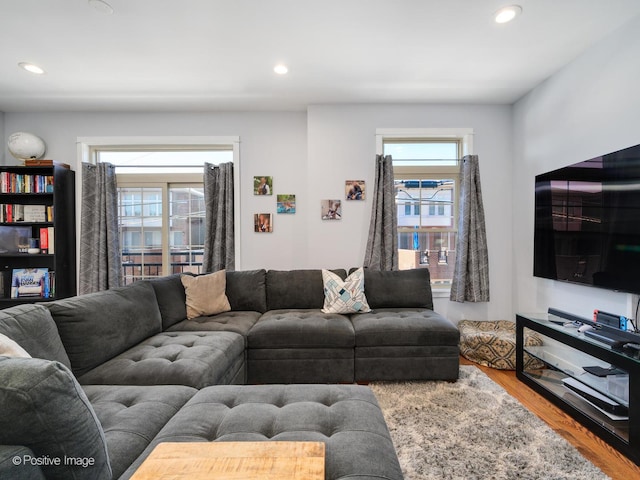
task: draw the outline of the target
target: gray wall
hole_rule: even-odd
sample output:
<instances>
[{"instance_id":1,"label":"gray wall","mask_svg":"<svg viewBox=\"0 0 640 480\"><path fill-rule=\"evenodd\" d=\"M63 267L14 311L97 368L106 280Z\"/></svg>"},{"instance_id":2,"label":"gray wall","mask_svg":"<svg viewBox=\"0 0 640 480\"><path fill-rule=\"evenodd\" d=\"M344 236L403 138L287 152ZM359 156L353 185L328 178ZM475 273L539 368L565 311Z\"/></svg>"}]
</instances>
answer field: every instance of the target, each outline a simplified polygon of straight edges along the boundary
<instances>
[{"instance_id":1,"label":"gray wall","mask_svg":"<svg viewBox=\"0 0 640 480\"><path fill-rule=\"evenodd\" d=\"M511 252L511 207L509 203L511 171L511 107L505 106L456 105L339 105L335 106L312 106L305 112L145 113L5 113L4 138L14 131L27 131L40 135L48 145L45 157L72 164L76 170L76 141L78 137L127 136L238 135L240 140L241 198L242 238L240 244L242 268L269 268L274 269L348 267L363 264L372 201L343 203L343 219L339 221L321 221L320 200L332 198L342 198L346 179L365 179L368 185L374 184L375 128L427 128L444 127L473 128L475 153L479 154L488 228L492 300L487 304L453 304L446 299L436 299L436 309L454 319L511 318L511 258L505 252ZM293 215L275 215L275 197L253 196L252 181L254 175L273 175L275 193L292 193L297 195L297 213ZM253 213L274 212L274 232L270 235L253 233ZM17 162L5 151L5 164Z\"/></svg>"},{"instance_id":2,"label":"gray wall","mask_svg":"<svg viewBox=\"0 0 640 480\"><path fill-rule=\"evenodd\" d=\"M514 105L514 156L512 192L513 196L513 260L514 306L518 312L545 311L549 306L590 317L594 309L632 316L635 309L636 296L588 287L571 285L532 277L533 245L534 178L537 174L631 146L640 143L640 97L638 90L640 75L640 17L636 19L594 46Z\"/></svg>"}]
</instances>

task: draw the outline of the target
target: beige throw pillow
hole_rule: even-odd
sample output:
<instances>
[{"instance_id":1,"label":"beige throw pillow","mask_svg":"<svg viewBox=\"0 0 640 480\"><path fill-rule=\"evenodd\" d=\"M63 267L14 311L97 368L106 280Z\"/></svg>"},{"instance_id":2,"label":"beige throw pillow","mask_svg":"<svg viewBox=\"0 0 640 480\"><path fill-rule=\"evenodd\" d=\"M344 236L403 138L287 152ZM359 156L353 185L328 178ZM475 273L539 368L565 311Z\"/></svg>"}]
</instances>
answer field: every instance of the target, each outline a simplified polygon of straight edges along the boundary
<instances>
[{"instance_id":1,"label":"beige throw pillow","mask_svg":"<svg viewBox=\"0 0 640 480\"><path fill-rule=\"evenodd\" d=\"M186 299L187 318L192 319L200 316L213 315L231 310L231 306L225 293L226 287L226 270L221 270L210 274L195 276L184 275L180 278L185 289Z\"/></svg>"},{"instance_id":2,"label":"beige throw pillow","mask_svg":"<svg viewBox=\"0 0 640 480\"><path fill-rule=\"evenodd\" d=\"M31 358L28 352L27 352L21 347L16 342L5 335L0 333L0 356L12 357Z\"/></svg>"}]
</instances>

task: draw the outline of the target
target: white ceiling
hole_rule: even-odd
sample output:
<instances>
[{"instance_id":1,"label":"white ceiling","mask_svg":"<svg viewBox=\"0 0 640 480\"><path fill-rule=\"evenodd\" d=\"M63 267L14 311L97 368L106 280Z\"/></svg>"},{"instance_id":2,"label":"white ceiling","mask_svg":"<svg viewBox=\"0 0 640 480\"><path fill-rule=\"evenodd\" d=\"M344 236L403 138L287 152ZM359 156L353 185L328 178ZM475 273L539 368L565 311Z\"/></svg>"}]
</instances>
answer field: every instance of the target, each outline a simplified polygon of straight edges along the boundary
<instances>
[{"instance_id":1,"label":"white ceiling","mask_svg":"<svg viewBox=\"0 0 640 480\"><path fill-rule=\"evenodd\" d=\"M223 110L303 110L310 104L345 103L512 103L585 50L640 13L640 0L106 0L115 11L108 16L89 6L88 0L0 0L0 111L200 111ZM510 24L497 25L492 15L501 5L520 4L524 13ZM42 77L29 74L16 65L23 61L36 63L47 71ZM285 76L277 76L272 69L277 62L285 62L291 71Z\"/></svg>"}]
</instances>

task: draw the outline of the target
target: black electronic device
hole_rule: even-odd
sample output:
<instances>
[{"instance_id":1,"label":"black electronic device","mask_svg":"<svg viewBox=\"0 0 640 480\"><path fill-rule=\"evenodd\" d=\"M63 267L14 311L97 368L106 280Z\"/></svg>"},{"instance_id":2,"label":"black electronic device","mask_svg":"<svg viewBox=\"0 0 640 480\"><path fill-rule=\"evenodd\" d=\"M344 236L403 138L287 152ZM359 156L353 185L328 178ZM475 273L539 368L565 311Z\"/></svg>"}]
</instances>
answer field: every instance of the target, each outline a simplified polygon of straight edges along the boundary
<instances>
[{"instance_id":1,"label":"black electronic device","mask_svg":"<svg viewBox=\"0 0 640 480\"><path fill-rule=\"evenodd\" d=\"M565 323L566 320L568 320L572 322L576 322L582 324L594 325L595 322L583 317L564 311L549 307L548 310L548 314L565 319L565 321L559 322L561 321L554 321L554 319L549 319L554 323Z\"/></svg>"},{"instance_id":2,"label":"black electronic device","mask_svg":"<svg viewBox=\"0 0 640 480\"><path fill-rule=\"evenodd\" d=\"M628 320L625 316L601 311L602 310L594 310L593 321L600 325L607 325L607 326L625 331L627 330L627 322Z\"/></svg>"},{"instance_id":3,"label":"black electronic device","mask_svg":"<svg viewBox=\"0 0 640 480\"><path fill-rule=\"evenodd\" d=\"M610 331L606 331L602 329L595 329L591 330L584 331L584 335L611 346L613 348L619 348L630 341L622 336Z\"/></svg>"},{"instance_id":4,"label":"black electronic device","mask_svg":"<svg viewBox=\"0 0 640 480\"><path fill-rule=\"evenodd\" d=\"M625 371L615 367L608 367L608 368L596 366L584 366L582 369L589 373L599 377L605 377L611 375L619 375L628 374Z\"/></svg>"},{"instance_id":5,"label":"black electronic device","mask_svg":"<svg viewBox=\"0 0 640 480\"><path fill-rule=\"evenodd\" d=\"M538 175L535 180L534 275L538 277L640 294L640 223L640 145L631 147Z\"/></svg>"},{"instance_id":6,"label":"black electronic device","mask_svg":"<svg viewBox=\"0 0 640 480\"><path fill-rule=\"evenodd\" d=\"M628 415L628 410L626 406L621 405L591 388L579 382L572 378L567 378L563 380L564 385L568 388L594 405L609 413L622 416Z\"/></svg>"}]
</instances>

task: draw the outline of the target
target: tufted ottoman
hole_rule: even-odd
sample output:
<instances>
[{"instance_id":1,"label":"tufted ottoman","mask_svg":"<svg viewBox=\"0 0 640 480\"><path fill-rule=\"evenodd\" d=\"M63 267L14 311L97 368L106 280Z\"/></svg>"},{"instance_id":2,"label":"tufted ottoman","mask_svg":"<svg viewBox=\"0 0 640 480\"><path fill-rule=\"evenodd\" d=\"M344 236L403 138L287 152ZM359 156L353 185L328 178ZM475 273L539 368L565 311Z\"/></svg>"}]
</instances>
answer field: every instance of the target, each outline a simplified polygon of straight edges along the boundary
<instances>
[{"instance_id":1,"label":"tufted ottoman","mask_svg":"<svg viewBox=\"0 0 640 480\"><path fill-rule=\"evenodd\" d=\"M138 460L126 472L130 476L159 442L251 441L320 441L326 444L326 459L325 478L329 480L348 479L373 479L402 480L403 476L388 429L374 394L368 387L356 385L256 385L248 386L223 385L203 388L168 422Z\"/></svg>"},{"instance_id":2,"label":"tufted ottoman","mask_svg":"<svg viewBox=\"0 0 640 480\"><path fill-rule=\"evenodd\" d=\"M458 323L458 328L460 332L460 352L465 358L481 365L504 370L515 370L516 357L515 332L515 322L503 320L493 321L477 321L463 320ZM524 352L524 368L543 368L543 363ZM525 346L542 346L542 339L535 334L525 335Z\"/></svg>"}]
</instances>

